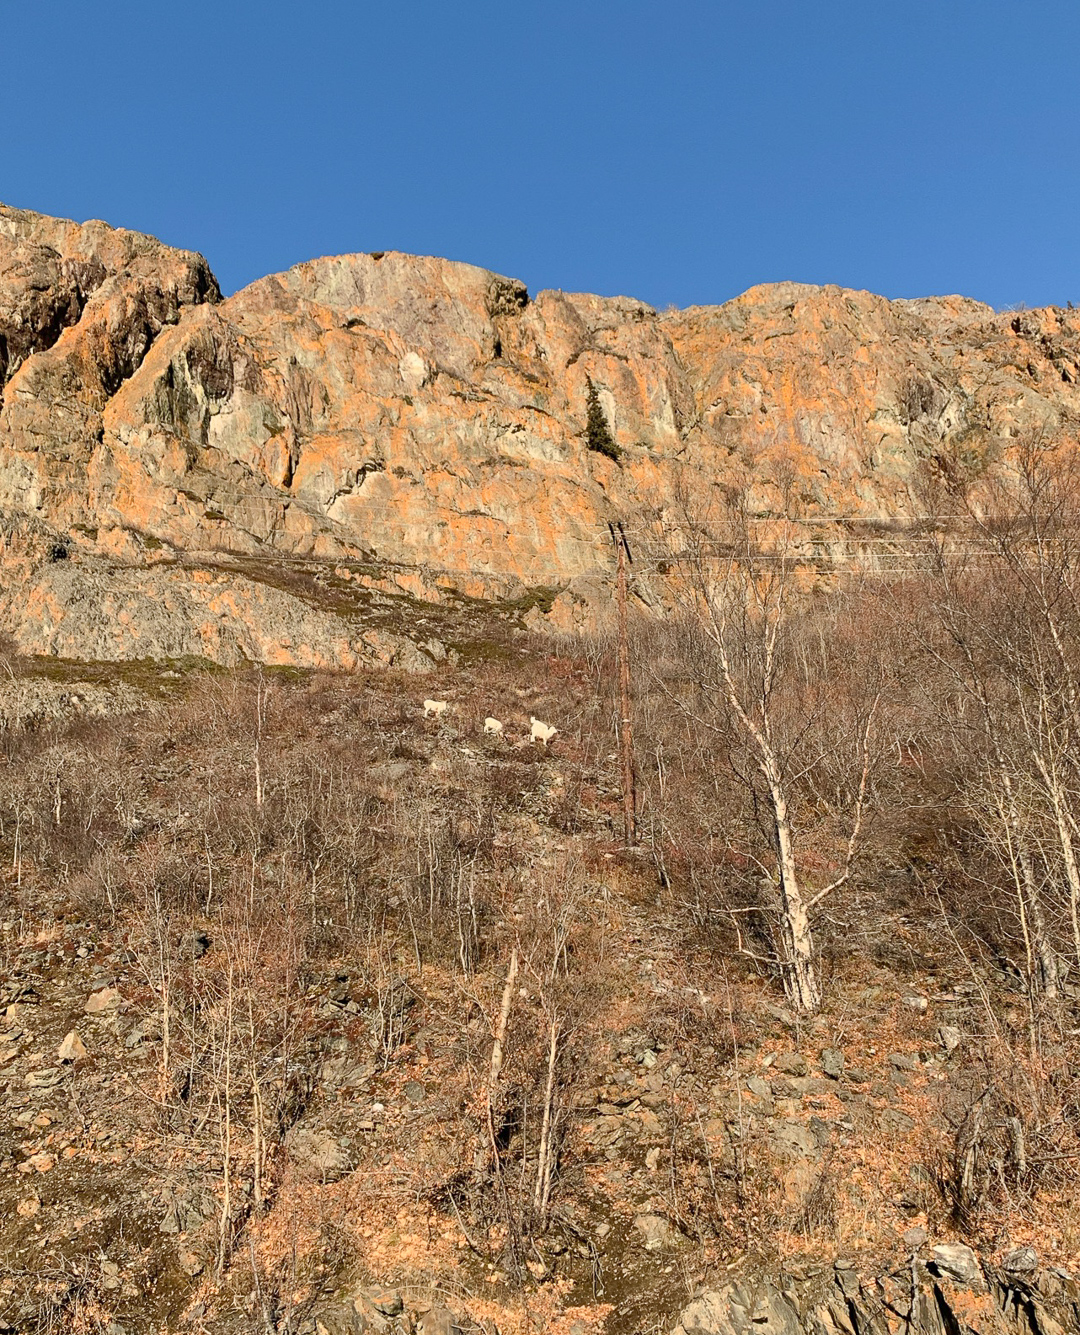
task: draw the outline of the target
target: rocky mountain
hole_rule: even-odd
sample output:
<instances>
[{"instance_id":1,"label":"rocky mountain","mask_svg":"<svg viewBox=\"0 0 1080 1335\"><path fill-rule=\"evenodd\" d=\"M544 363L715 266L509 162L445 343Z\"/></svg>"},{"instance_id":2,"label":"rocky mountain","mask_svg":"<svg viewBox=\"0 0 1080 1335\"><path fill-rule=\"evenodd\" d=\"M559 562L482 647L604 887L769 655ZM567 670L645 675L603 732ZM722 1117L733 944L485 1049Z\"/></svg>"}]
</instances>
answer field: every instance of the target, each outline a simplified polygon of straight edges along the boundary
<instances>
[{"instance_id":1,"label":"rocky mountain","mask_svg":"<svg viewBox=\"0 0 1080 1335\"><path fill-rule=\"evenodd\" d=\"M970 551L953 541L932 577L880 585L826 579L763 656L735 635L733 652L637 617L625 657L594 640L523 635L595 626L610 606L612 520L631 534L635 596L663 608L688 524L742 505L760 549L792 530L803 569L886 571L920 553L926 531L983 504L1029 444L1076 446L1080 318L1070 310L996 312L958 297L905 301L789 284L758 288L721 307L659 313L632 300L542 292L468 265L389 253L313 261L224 298L204 259L132 233L0 210L0 1333L304 1335L749 1335L1059 1335L1080 1328L1080 874L1076 684L1080 679L1080 563L1069 540L1073 474L1034 468L1047 542ZM814 994L791 986L799 940Z\"/></svg>"},{"instance_id":2,"label":"rocky mountain","mask_svg":"<svg viewBox=\"0 0 1080 1335\"><path fill-rule=\"evenodd\" d=\"M494 613L541 628L587 625L604 604L611 563L606 522L677 527L683 508L706 512L728 488L746 490L752 510L765 517L796 499L812 549L829 558L877 561L920 514L918 482L927 465L946 476L977 476L1023 438L1072 439L1080 418L1080 313L1058 309L1001 313L959 296L890 302L867 293L787 283L758 287L721 306L657 312L639 301L546 291L532 298L521 283L466 264L387 252L315 260L257 282L226 300L202 257L96 221L80 225L0 206L0 627L23 652L83 659L182 657L336 667L382 660L420 667L445 654L456 632L437 617L485 599ZM595 385L620 457L589 450L584 432L589 382Z\"/></svg>"}]
</instances>

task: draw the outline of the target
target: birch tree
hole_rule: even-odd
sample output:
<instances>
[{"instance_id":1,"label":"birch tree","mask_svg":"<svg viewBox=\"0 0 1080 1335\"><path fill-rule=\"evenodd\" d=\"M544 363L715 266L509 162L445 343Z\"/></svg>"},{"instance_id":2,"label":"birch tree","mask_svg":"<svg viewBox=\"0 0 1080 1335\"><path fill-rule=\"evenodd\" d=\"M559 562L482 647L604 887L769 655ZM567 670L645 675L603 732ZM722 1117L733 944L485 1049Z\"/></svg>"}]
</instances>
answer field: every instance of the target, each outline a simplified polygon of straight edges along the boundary
<instances>
[{"instance_id":1,"label":"birch tree","mask_svg":"<svg viewBox=\"0 0 1080 1335\"><path fill-rule=\"evenodd\" d=\"M716 738L718 757L750 794L754 807L763 813L771 864L764 867L776 891L776 955L788 999L799 1013L814 1013L821 1005L822 993L813 926L815 908L849 880L861 836L872 762L874 721L881 694L872 688L859 702L836 686L841 675L850 676L851 662L841 663L831 641L827 600L811 596L805 554L799 550L797 521L791 516L772 521L766 541L756 543L745 507L735 505L720 530L690 526L683 558L691 592L683 627L692 647L693 702L679 701ZM807 874L800 853L800 824L819 828L843 829L840 855L825 885Z\"/></svg>"},{"instance_id":2,"label":"birch tree","mask_svg":"<svg viewBox=\"0 0 1080 1335\"><path fill-rule=\"evenodd\" d=\"M943 533L934 546L930 580L932 608L946 636L930 650L947 672L955 697L971 706L967 749L980 757L981 777L965 785L969 804L980 824L985 846L995 853L1014 892L1031 990L1053 1000L1058 994L1059 967L1052 919L1064 919L1075 957L1080 964L1080 615L1080 509L1076 461L1048 447L1036 436L1021 442L1007 468L976 496L965 495L960 533Z\"/></svg>"}]
</instances>

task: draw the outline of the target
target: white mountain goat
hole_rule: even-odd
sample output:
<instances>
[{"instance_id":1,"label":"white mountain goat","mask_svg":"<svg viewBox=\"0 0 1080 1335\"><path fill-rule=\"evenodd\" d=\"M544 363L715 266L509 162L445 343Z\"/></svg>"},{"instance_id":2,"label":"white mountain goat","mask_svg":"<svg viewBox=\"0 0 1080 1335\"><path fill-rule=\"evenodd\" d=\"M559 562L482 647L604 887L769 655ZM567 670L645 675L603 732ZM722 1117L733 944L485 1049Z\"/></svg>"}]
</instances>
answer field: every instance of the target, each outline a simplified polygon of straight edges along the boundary
<instances>
[{"instance_id":1,"label":"white mountain goat","mask_svg":"<svg viewBox=\"0 0 1080 1335\"><path fill-rule=\"evenodd\" d=\"M504 726L502 722L496 718L489 716L485 718L483 727L485 735L498 736L502 736Z\"/></svg>"},{"instance_id":2,"label":"white mountain goat","mask_svg":"<svg viewBox=\"0 0 1080 1335\"><path fill-rule=\"evenodd\" d=\"M547 743L555 736L558 730L553 726L543 722L531 716L530 720L531 728L531 740L534 742L538 741L546 747Z\"/></svg>"},{"instance_id":3,"label":"white mountain goat","mask_svg":"<svg viewBox=\"0 0 1080 1335\"><path fill-rule=\"evenodd\" d=\"M450 702L430 699L425 699L423 703L425 719L432 716L438 719L447 711Z\"/></svg>"}]
</instances>

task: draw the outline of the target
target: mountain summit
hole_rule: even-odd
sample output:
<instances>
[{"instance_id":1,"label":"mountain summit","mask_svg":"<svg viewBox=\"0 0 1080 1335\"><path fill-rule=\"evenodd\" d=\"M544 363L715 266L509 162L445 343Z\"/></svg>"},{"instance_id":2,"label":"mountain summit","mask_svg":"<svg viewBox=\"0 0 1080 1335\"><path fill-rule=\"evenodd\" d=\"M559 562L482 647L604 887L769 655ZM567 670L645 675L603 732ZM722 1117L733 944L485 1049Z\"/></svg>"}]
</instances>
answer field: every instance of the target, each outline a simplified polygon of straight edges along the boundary
<instances>
[{"instance_id":1,"label":"mountain summit","mask_svg":"<svg viewBox=\"0 0 1080 1335\"><path fill-rule=\"evenodd\" d=\"M611 567L607 521L664 526L736 489L762 517L796 500L828 558L876 561L882 538L920 518L917 482L926 469L977 476L1023 436L1063 437L1080 421L1080 314L1056 308L1003 314L961 296L893 301L862 292L789 283L760 286L721 306L659 312L636 300L547 291L531 297L521 283L470 265L391 252L318 259L260 280L224 301L204 258L95 221L80 225L0 205L0 627L23 652L87 659L183 656L346 668L373 659L421 664L431 656L413 623L449 599L481 599L559 630L589 624L605 597ZM617 459L588 447L590 384L606 416Z\"/></svg>"}]
</instances>

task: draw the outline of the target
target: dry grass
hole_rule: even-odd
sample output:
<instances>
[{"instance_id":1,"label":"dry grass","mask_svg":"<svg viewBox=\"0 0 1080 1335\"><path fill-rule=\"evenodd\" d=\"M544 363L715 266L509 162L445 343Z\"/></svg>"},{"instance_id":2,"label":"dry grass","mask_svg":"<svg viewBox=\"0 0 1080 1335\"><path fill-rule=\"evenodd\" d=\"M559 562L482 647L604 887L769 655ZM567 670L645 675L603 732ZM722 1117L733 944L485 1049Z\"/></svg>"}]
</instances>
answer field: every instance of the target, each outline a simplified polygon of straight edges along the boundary
<instances>
[{"instance_id":1,"label":"dry grass","mask_svg":"<svg viewBox=\"0 0 1080 1335\"><path fill-rule=\"evenodd\" d=\"M197 1295L223 1315L255 1287L280 1313L307 1310L349 1279L389 1280L439 1295L488 1330L621 1328L659 1318L698 1284L749 1257L886 1256L913 1223L992 1246L1038 1238L1040 1254L1066 1261L1077 1248L1075 1043L1070 1000L1037 1012L992 965L1004 895L964 904L946 857L935 855L935 880L884 875L917 853L923 870L950 832L929 832L917 791L934 792L942 777L898 765L880 776L864 865L819 920L827 994L822 1014L807 1020L785 1014L760 882L765 847L747 788L723 769L714 742L642 689L639 741L649 852L628 856L618 845L619 807L606 657L577 650L445 671L437 680L252 673L185 678L177 697L141 715L5 738L0 790L4 963L14 972L29 954L68 961L75 938L124 963L125 1026L143 1026L144 1042L98 1061L133 1093L110 1113L120 1150L83 1138L63 1172L95 1171L113 1156L119 1194L131 1156L203 1182L216 1207L191 1242L205 1268L161 1301L173 1316ZM869 1077L761 1100L745 1084L753 1075L777 1082L770 1059L798 1050L816 1079L823 1047L837 1048ZM289 1149L297 1127L351 1141L341 1176L304 1167ZM666 1217L686 1239L676 1254L644 1255L633 1221L645 1211ZM792 1161L775 1148L776 1125L830 1128L821 1154ZM509 1002L505 1064L493 1084L490 1059L512 955L519 969ZM821 808L806 865L836 866L837 826ZM530 713L557 721L560 733L548 754L524 742ZM552 1178L549 1206L537 1208L545 1102ZM943 1021L964 1028L964 1048L946 1063L937 1032ZM423 720L420 701L433 692L453 704L445 726ZM485 714L505 720L508 742L482 737ZM363 1067L353 1084L334 1085L334 1061ZM664 1075L654 1091L644 1084L646 1050ZM609 1146L602 1137L614 1105L622 1130ZM903 1004L913 990L930 998L925 1015ZM84 1302L112 1301L88 1283Z\"/></svg>"}]
</instances>

